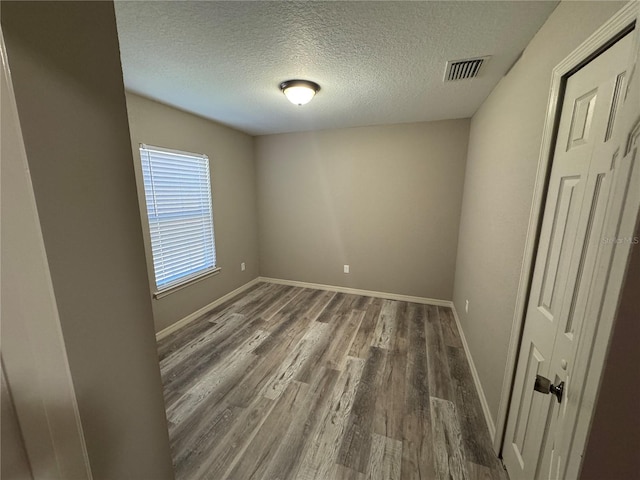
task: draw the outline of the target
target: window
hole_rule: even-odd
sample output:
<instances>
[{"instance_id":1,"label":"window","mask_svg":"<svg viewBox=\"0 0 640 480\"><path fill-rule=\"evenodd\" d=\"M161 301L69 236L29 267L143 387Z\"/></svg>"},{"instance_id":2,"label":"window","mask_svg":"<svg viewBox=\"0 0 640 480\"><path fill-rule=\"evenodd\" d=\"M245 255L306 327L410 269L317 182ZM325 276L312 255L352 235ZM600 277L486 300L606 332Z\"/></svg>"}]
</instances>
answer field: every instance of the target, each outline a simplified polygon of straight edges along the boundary
<instances>
[{"instance_id":1,"label":"window","mask_svg":"<svg viewBox=\"0 0 640 480\"><path fill-rule=\"evenodd\" d=\"M140 152L156 284L159 293L170 289L217 270L213 221L209 161L206 155L176 151L141 144Z\"/></svg>"}]
</instances>

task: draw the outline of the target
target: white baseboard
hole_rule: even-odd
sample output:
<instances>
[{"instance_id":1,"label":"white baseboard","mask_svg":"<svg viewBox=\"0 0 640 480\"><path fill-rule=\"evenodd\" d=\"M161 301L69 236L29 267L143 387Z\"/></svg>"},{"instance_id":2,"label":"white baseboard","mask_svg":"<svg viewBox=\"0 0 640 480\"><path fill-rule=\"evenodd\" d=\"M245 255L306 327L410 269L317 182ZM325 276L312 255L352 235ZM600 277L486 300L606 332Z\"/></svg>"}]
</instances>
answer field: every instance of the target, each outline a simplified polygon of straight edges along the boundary
<instances>
[{"instance_id":1,"label":"white baseboard","mask_svg":"<svg viewBox=\"0 0 640 480\"><path fill-rule=\"evenodd\" d=\"M260 278L258 277L217 299L189 315L176 322L157 333L156 334L156 342L164 338L183 327L212 309L241 293L257 283L260 282Z\"/></svg>"},{"instance_id":2,"label":"white baseboard","mask_svg":"<svg viewBox=\"0 0 640 480\"><path fill-rule=\"evenodd\" d=\"M460 335L464 350L468 360L471 372L481 404L485 419L492 442L494 442L496 430L495 424L491 414L485 394L480 381L479 376L465 337L464 332L461 326L459 317L454 304L450 301L450 306L452 309L455 321Z\"/></svg>"},{"instance_id":3,"label":"white baseboard","mask_svg":"<svg viewBox=\"0 0 640 480\"><path fill-rule=\"evenodd\" d=\"M412 296L374 291L357 289L352 288L304 282L264 277L258 277L259 281L270 283L307 288L318 289L358 295L411 302L416 303L450 307L453 302L446 300L434 299L423 297Z\"/></svg>"}]
</instances>

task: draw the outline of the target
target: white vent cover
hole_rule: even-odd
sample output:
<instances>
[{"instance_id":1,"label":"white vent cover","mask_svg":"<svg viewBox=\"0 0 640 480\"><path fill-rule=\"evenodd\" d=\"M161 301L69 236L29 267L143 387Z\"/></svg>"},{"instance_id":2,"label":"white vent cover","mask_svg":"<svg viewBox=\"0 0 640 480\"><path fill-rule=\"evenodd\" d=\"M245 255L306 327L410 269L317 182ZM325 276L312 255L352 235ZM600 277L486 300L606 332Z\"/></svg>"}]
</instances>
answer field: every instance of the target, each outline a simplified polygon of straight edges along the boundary
<instances>
[{"instance_id":1,"label":"white vent cover","mask_svg":"<svg viewBox=\"0 0 640 480\"><path fill-rule=\"evenodd\" d=\"M444 82L474 78L478 76L482 68L488 61L492 57L488 56L481 57L466 59L452 61L448 61L446 67L444 79Z\"/></svg>"}]
</instances>

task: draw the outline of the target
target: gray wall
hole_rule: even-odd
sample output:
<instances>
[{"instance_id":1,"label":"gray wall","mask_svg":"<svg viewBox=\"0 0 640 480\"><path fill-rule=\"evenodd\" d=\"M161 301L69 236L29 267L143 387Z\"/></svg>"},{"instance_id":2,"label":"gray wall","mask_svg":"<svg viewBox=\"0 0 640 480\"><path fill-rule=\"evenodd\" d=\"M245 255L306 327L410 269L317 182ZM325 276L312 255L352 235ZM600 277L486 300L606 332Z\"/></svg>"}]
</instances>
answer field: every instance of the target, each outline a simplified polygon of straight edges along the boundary
<instances>
[{"instance_id":1,"label":"gray wall","mask_svg":"<svg viewBox=\"0 0 640 480\"><path fill-rule=\"evenodd\" d=\"M197 282L152 302L156 331L160 331L258 276L258 249L256 195L256 182L253 138L246 134L205 119L127 92L127 103L132 144L138 182L138 196L144 203L144 192L141 177L139 147L141 143L208 155L210 161L215 237L218 266L222 267L220 273ZM148 298L155 290L154 274L146 213L143 209L142 214L146 248L149 283ZM240 263L246 262L246 270L241 272Z\"/></svg>"},{"instance_id":2,"label":"gray wall","mask_svg":"<svg viewBox=\"0 0 640 480\"><path fill-rule=\"evenodd\" d=\"M15 90L17 103L54 291L94 479L169 479L173 477L145 263L141 225L139 215L113 4L106 2L2 2L1 18Z\"/></svg>"},{"instance_id":3,"label":"gray wall","mask_svg":"<svg viewBox=\"0 0 640 480\"><path fill-rule=\"evenodd\" d=\"M256 153L259 217L260 272L262 276L440 299L451 299L469 121L460 120L344 129L302 133L263 136L256 138ZM343 274L343 264L350 264L351 274Z\"/></svg>"},{"instance_id":4,"label":"gray wall","mask_svg":"<svg viewBox=\"0 0 640 480\"><path fill-rule=\"evenodd\" d=\"M460 227L453 299L494 420L497 416L522 260L550 85L552 69L618 10L624 4L617 2L571 2L560 4L527 47L522 57L507 76L502 79L472 119ZM470 301L469 314L465 313L465 299Z\"/></svg>"}]
</instances>

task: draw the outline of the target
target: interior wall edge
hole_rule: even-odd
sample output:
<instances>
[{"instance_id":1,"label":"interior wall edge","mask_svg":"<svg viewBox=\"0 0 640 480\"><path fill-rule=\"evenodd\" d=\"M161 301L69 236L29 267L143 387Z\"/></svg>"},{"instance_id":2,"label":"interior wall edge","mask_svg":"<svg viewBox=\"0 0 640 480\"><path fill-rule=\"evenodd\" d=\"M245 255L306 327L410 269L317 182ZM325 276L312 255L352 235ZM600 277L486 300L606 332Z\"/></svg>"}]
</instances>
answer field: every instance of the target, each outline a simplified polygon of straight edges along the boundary
<instances>
[{"instance_id":1,"label":"interior wall edge","mask_svg":"<svg viewBox=\"0 0 640 480\"><path fill-rule=\"evenodd\" d=\"M113 2L2 2L1 18L32 186L62 332L93 478L149 478L170 480L174 477L150 302L140 219L136 206L135 180Z\"/></svg>"}]
</instances>

